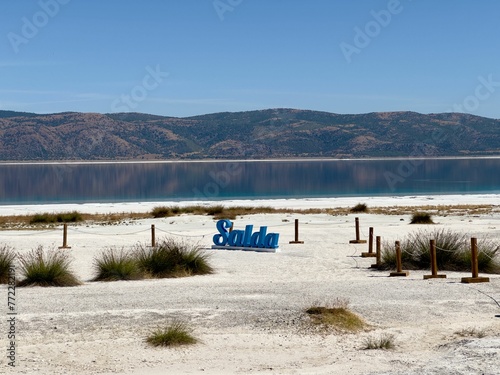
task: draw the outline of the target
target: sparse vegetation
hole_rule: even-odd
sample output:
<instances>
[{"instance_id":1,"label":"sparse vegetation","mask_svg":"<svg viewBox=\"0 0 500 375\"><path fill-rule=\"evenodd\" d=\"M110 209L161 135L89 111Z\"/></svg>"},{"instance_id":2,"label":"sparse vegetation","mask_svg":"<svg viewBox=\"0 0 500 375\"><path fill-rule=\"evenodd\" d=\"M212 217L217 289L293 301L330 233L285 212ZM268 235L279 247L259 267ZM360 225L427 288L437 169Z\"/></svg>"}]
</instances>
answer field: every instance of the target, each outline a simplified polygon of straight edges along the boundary
<instances>
[{"instance_id":1,"label":"sparse vegetation","mask_svg":"<svg viewBox=\"0 0 500 375\"><path fill-rule=\"evenodd\" d=\"M73 223L83 221L83 217L80 213L76 211L70 212L54 213L52 214L48 213L44 213L36 214L31 217L30 224L41 224L64 223Z\"/></svg>"},{"instance_id":2,"label":"sparse vegetation","mask_svg":"<svg viewBox=\"0 0 500 375\"><path fill-rule=\"evenodd\" d=\"M16 256L14 250L9 247L4 245L0 245L0 284L4 284L8 283L9 275L9 271L14 262Z\"/></svg>"},{"instance_id":3,"label":"sparse vegetation","mask_svg":"<svg viewBox=\"0 0 500 375\"><path fill-rule=\"evenodd\" d=\"M368 212L368 206L364 203L358 203L358 204L351 208L350 211L352 213L364 213Z\"/></svg>"},{"instance_id":4,"label":"sparse vegetation","mask_svg":"<svg viewBox=\"0 0 500 375\"><path fill-rule=\"evenodd\" d=\"M142 278L142 274L140 271L136 260L131 253L125 251L123 248L119 250L115 248L110 248L112 249L105 250L98 258L94 259L94 267L96 275L92 281L106 281L129 280L134 280Z\"/></svg>"},{"instance_id":5,"label":"sparse vegetation","mask_svg":"<svg viewBox=\"0 0 500 375\"><path fill-rule=\"evenodd\" d=\"M368 337L364 342L363 350L369 350L384 349L386 350L395 348L394 340L394 336L389 334L382 334L381 336L377 337Z\"/></svg>"},{"instance_id":6,"label":"sparse vegetation","mask_svg":"<svg viewBox=\"0 0 500 375\"><path fill-rule=\"evenodd\" d=\"M483 329L479 329L475 328L468 327L470 328L465 328L454 333L457 335L462 337L466 337L483 338L487 336L487 332Z\"/></svg>"},{"instance_id":7,"label":"sparse vegetation","mask_svg":"<svg viewBox=\"0 0 500 375\"><path fill-rule=\"evenodd\" d=\"M206 206L199 205L184 207L175 206L169 207L155 207L151 212L125 212L109 214L81 214L81 217L84 222L105 223L109 225L113 223L118 223L122 221L142 219L154 217L156 218L173 216L185 214L207 215L209 210ZM373 214L382 215L410 215L414 213L417 208L420 211L431 212L441 215L453 215L457 216L487 214L487 213L496 212L496 206L490 205L458 205L434 206L429 205L420 207L408 206L386 207L370 207L369 212ZM345 215L351 213L351 209L347 207L316 209L312 208L308 209L295 209L264 207L249 207L241 206L239 207L225 207L223 211L214 215L214 219L226 218L231 219L244 215L264 213L301 214L314 214ZM16 215L14 216L0 216L0 228L9 228L26 229L28 225L37 228L38 223L31 224L34 215ZM51 218L44 219L43 217L34 221L58 223L58 221ZM46 214L38 214L43 216Z\"/></svg>"},{"instance_id":8,"label":"sparse vegetation","mask_svg":"<svg viewBox=\"0 0 500 375\"><path fill-rule=\"evenodd\" d=\"M436 240L436 251L437 265L439 270L457 271L470 271L471 267L471 257L469 236L466 234L445 229L437 229L433 231L418 231L410 234L401 242L402 258L403 268L408 270L425 269L430 269L430 239ZM480 272L491 273L500 273L500 246L489 240L484 239L478 241L478 262ZM394 269L396 265L395 249L393 243L385 243L382 253L382 269Z\"/></svg>"},{"instance_id":9,"label":"sparse vegetation","mask_svg":"<svg viewBox=\"0 0 500 375\"><path fill-rule=\"evenodd\" d=\"M313 306L306 309L305 311L311 318L313 323L322 325L327 327L331 327L340 331L347 332L356 332L366 328L366 323L358 316L349 310L347 300L337 299L331 306Z\"/></svg>"},{"instance_id":10,"label":"sparse vegetation","mask_svg":"<svg viewBox=\"0 0 500 375\"><path fill-rule=\"evenodd\" d=\"M151 334L145 341L151 345L158 346L173 347L183 345L188 345L197 343L199 341L191 334L191 330L187 328L186 324L181 322L175 322L167 327L162 329L158 329Z\"/></svg>"},{"instance_id":11,"label":"sparse vegetation","mask_svg":"<svg viewBox=\"0 0 500 375\"><path fill-rule=\"evenodd\" d=\"M413 214L411 219L410 224L434 224L431 214L423 212L417 212Z\"/></svg>"},{"instance_id":12,"label":"sparse vegetation","mask_svg":"<svg viewBox=\"0 0 500 375\"><path fill-rule=\"evenodd\" d=\"M140 270L150 277L161 278L181 277L197 275L203 275L212 273L213 269L208 260L208 254L202 252L201 248L190 245L185 242L176 241L172 239L165 239L159 243L156 247L149 248L141 245L137 248L134 255Z\"/></svg>"},{"instance_id":13,"label":"sparse vegetation","mask_svg":"<svg viewBox=\"0 0 500 375\"><path fill-rule=\"evenodd\" d=\"M73 273L70 266L70 257L68 253L64 251L49 250L46 253L41 245L38 248L18 257L21 268L21 272L23 279L17 284L20 286L38 286L47 287L52 286L63 287L76 286L82 284Z\"/></svg>"}]
</instances>

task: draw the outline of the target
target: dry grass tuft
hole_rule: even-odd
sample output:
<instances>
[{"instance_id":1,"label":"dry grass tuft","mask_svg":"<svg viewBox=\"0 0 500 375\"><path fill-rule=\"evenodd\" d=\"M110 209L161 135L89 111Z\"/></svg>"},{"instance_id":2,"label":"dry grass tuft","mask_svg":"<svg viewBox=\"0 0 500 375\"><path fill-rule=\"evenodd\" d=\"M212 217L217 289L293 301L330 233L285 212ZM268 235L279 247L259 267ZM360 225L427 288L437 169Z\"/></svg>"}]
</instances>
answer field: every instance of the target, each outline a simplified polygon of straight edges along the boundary
<instances>
[{"instance_id":1,"label":"dry grass tuft","mask_svg":"<svg viewBox=\"0 0 500 375\"><path fill-rule=\"evenodd\" d=\"M384 334L379 337L369 337L365 340L363 348L365 350L371 350L382 349L387 350L396 348L395 347L394 340L394 336L389 334Z\"/></svg>"},{"instance_id":2,"label":"dry grass tuft","mask_svg":"<svg viewBox=\"0 0 500 375\"><path fill-rule=\"evenodd\" d=\"M313 306L306 309L305 311L311 318L313 323L325 326L326 327L330 327L343 332L347 332L351 333L360 331L366 328L367 324L358 316L348 309L348 301L344 299L338 299L330 306Z\"/></svg>"},{"instance_id":3,"label":"dry grass tuft","mask_svg":"<svg viewBox=\"0 0 500 375\"><path fill-rule=\"evenodd\" d=\"M188 345L195 344L199 341L191 334L191 330L187 328L186 324L181 322L175 322L165 328L155 330L151 335L147 337L146 342L154 346L175 347L183 345Z\"/></svg>"},{"instance_id":4,"label":"dry grass tuft","mask_svg":"<svg viewBox=\"0 0 500 375\"><path fill-rule=\"evenodd\" d=\"M483 338L487 336L487 334L486 330L469 327L470 328L465 328L454 333L457 335L462 337L466 337Z\"/></svg>"}]
</instances>

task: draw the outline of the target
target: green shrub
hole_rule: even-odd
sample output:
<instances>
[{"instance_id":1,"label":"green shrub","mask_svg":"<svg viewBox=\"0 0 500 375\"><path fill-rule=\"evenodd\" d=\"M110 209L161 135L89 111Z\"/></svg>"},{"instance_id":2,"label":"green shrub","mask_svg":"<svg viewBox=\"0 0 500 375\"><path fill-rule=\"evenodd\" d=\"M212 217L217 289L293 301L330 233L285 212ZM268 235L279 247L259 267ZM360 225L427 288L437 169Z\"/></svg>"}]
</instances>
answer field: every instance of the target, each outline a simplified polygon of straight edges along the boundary
<instances>
[{"instance_id":1,"label":"green shrub","mask_svg":"<svg viewBox=\"0 0 500 375\"><path fill-rule=\"evenodd\" d=\"M112 248L103 252L98 258L94 259L94 267L96 275L92 281L106 281L129 280L136 280L142 278L142 274L134 257L123 249L119 250Z\"/></svg>"},{"instance_id":2,"label":"green shrub","mask_svg":"<svg viewBox=\"0 0 500 375\"><path fill-rule=\"evenodd\" d=\"M35 214L30 220L30 224L42 224L61 223L78 222L83 221L83 217L80 213L76 211L68 212L56 213L52 214L48 213Z\"/></svg>"},{"instance_id":3,"label":"green shrub","mask_svg":"<svg viewBox=\"0 0 500 375\"><path fill-rule=\"evenodd\" d=\"M364 213L368 212L368 206L364 203L358 203L358 204L351 208L350 211L352 213Z\"/></svg>"},{"instance_id":4,"label":"green shrub","mask_svg":"<svg viewBox=\"0 0 500 375\"><path fill-rule=\"evenodd\" d=\"M191 332L184 323L180 322L175 322L167 327L162 329L158 329L151 334L146 340L146 342L154 346L162 346L171 347L183 345L188 345L197 343L199 341L194 337L192 336Z\"/></svg>"},{"instance_id":5,"label":"green shrub","mask_svg":"<svg viewBox=\"0 0 500 375\"><path fill-rule=\"evenodd\" d=\"M19 261L21 268L22 277L25 278L18 283L19 286L44 286L42 287L56 286L60 287L81 285L81 283L73 273L70 268L70 258L68 253L64 251L49 250L46 253L41 245L27 254L19 255Z\"/></svg>"},{"instance_id":6,"label":"green shrub","mask_svg":"<svg viewBox=\"0 0 500 375\"><path fill-rule=\"evenodd\" d=\"M417 212L413 214L411 219L410 224L434 224L431 214L422 212Z\"/></svg>"},{"instance_id":7,"label":"green shrub","mask_svg":"<svg viewBox=\"0 0 500 375\"><path fill-rule=\"evenodd\" d=\"M167 239L162 241L155 247L149 247L139 246L135 253L135 258L140 270L151 277L159 278L178 277L209 274L214 271L208 261L208 254L202 252L201 248L192 246L184 242L176 241L172 239Z\"/></svg>"},{"instance_id":8,"label":"green shrub","mask_svg":"<svg viewBox=\"0 0 500 375\"><path fill-rule=\"evenodd\" d=\"M9 280L9 276L10 270L14 263L16 256L14 251L7 246L3 245L0 248L0 284L7 284Z\"/></svg>"}]
</instances>

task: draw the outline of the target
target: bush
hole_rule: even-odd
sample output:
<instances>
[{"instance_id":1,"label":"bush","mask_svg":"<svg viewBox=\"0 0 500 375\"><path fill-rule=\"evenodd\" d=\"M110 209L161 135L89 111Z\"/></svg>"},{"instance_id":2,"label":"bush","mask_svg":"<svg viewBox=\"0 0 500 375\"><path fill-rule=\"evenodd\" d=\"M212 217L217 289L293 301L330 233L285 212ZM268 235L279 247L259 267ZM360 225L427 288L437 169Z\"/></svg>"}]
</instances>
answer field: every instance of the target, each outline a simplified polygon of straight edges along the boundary
<instances>
[{"instance_id":1,"label":"bush","mask_svg":"<svg viewBox=\"0 0 500 375\"><path fill-rule=\"evenodd\" d=\"M368 207L366 204L362 203L358 203L358 204L351 208L350 211L352 213L364 213L368 212Z\"/></svg>"},{"instance_id":2,"label":"bush","mask_svg":"<svg viewBox=\"0 0 500 375\"><path fill-rule=\"evenodd\" d=\"M160 206L156 207L154 207L151 213L151 215L155 218L160 218L173 216L174 214L172 211L170 207Z\"/></svg>"},{"instance_id":3,"label":"bush","mask_svg":"<svg viewBox=\"0 0 500 375\"><path fill-rule=\"evenodd\" d=\"M0 284L7 284L9 280L9 276L10 270L13 265L16 256L14 250L4 245L0 246L0 247Z\"/></svg>"},{"instance_id":4,"label":"bush","mask_svg":"<svg viewBox=\"0 0 500 375\"><path fill-rule=\"evenodd\" d=\"M43 287L56 286L60 287L81 285L81 283L70 269L70 258L68 253L64 251L60 251L50 250L46 253L41 245L38 248L26 254L18 256L21 267L21 272L24 279L17 284L20 286L41 286Z\"/></svg>"},{"instance_id":5,"label":"bush","mask_svg":"<svg viewBox=\"0 0 500 375\"><path fill-rule=\"evenodd\" d=\"M224 212L225 209L224 206L220 205L215 205L217 206L211 206L206 208L206 213L211 216L218 215Z\"/></svg>"},{"instance_id":6,"label":"bush","mask_svg":"<svg viewBox=\"0 0 500 375\"><path fill-rule=\"evenodd\" d=\"M380 349L392 349L395 347L394 342L394 335L384 334L383 335L377 338L370 337L366 339L364 345L363 349L367 350Z\"/></svg>"},{"instance_id":7,"label":"bush","mask_svg":"<svg viewBox=\"0 0 500 375\"><path fill-rule=\"evenodd\" d=\"M201 248L192 246L185 243L176 241L172 239L167 239L160 242L156 247L150 248L139 246L135 253L135 257L140 270L151 277L160 278L181 277L188 276L209 274L213 272L213 269L208 262L208 254L202 252Z\"/></svg>"},{"instance_id":8,"label":"bush","mask_svg":"<svg viewBox=\"0 0 500 375\"><path fill-rule=\"evenodd\" d=\"M159 329L153 332L146 340L146 342L154 346L164 346L168 347L184 345L194 344L198 342L196 338L191 335L191 331L187 328L185 324L181 322L175 322L167 327L163 329Z\"/></svg>"},{"instance_id":9,"label":"bush","mask_svg":"<svg viewBox=\"0 0 500 375\"><path fill-rule=\"evenodd\" d=\"M432 217L429 213L418 212L413 214L411 219L410 224L434 224Z\"/></svg>"},{"instance_id":10,"label":"bush","mask_svg":"<svg viewBox=\"0 0 500 375\"><path fill-rule=\"evenodd\" d=\"M332 327L342 331L355 332L365 328L366 324L362 319L348 309L348 300L338 299L330 306L313 306L304 311L311 316L313 323Z\"/></svg>"},{"instance_id":11,"label":"bush","mask_svg":"<svg viewBox=\"0 0 500 375\"><path fill-rule=\"evenodd\" d=\"M135 259L131 254L124 251L124 249L119 250L112 248L103 252L99 257L94 260L94 266L96 273L96 275L92 281L106 281L129 280L136 280L142 278L142 274Z\"/></svg>"},{"instance_id":12,"label":"bush","mask_svg":"<svg viewBox=\"0 0 500 375\"><path fill-rule=\"evenodd\" d=\"M67 212L59 213L52 214L48 213L35 214L30 220L30 224L42 224L61 223L78 222L83 221L82 215L76 211L71 212Z\"/></svg>"},{"instance_id":13,"label":"bush","mask_svg":"<svg viewBox=\"0 0 500 375\"><path fill-rule=\"evenodd\" d=\"M436 245L436 255L437 265L439 270L457 271L462 271L466 272L471 270L471 256L469 236L465 234L444 229L438 229L430 232L423 231L419 231L409 234L408 237L401 241L402 263L404 269L413 270L423 270L430 269L430 240L434 238ZM500 260L498 256L500 253L500 247L491 241L481 239L478 243L478 263L480 272L493 273L500 273ZM385 243L382 253L382 269L394 269L396 266L396 259L394 245L389 243Z\"/></svg>"}]
</instances>

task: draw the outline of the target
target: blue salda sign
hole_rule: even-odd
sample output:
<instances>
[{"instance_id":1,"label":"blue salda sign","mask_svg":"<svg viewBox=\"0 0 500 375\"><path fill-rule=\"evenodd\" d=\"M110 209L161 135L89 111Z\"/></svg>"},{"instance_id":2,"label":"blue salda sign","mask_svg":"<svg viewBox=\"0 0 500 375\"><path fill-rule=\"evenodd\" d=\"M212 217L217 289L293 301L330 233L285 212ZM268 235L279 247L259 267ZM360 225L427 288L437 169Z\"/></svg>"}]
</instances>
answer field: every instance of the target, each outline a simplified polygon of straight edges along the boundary
<instances>
[{"instance_id":1,"label":"blue salda sign","mask_svg":"<svg viewBox=\"0 0 500 375\"><path fill-rule=\"evenodd\" d=\"M267 226L261 226L259 231L253 233L253 225L247 225L244 230L237 230L229 231L232 226L232 222L226 219L218 221L216 225L218 232L220 232L213 237L214 246L211 248L220 248L248 250L274 252L278 249L279 233L267 233Z\"/></svg>"}]
</instances>

